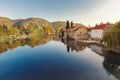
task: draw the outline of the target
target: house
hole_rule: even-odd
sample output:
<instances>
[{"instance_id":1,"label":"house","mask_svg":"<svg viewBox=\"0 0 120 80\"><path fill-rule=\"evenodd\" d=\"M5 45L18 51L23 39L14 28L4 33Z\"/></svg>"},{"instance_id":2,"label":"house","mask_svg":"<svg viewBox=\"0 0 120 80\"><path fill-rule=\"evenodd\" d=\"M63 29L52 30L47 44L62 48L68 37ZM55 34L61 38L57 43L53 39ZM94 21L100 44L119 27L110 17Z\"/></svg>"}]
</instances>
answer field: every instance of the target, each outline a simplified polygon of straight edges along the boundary
<instances>
[{"instance_id":1,"label":"house","mask_svg":"<svg viewBox=\"0 0 120 80\"><path fill-rule=\"evenodd\" d=\"M72 27L66 30L65 33L65 37L68 37L75 40L84 39L88 39L89 35L88 33L87 35L87 28L85 27L79 26L75 26L73 27Z\"/></svg>"},{"instance_id":2,"label":"house","mask_svg":"<svg viewBox=\"0 0 120 80\"><path fill-rule=\"evenodd\" d=\"M94 26L96 27L92 27L92 29L90 33L88 34L90 34L92 39L97 39L98 40L102 39L104 31L105 28L113 24L110 23L108 22L104 24L102 23L99 25Z\"/></svg>"}]
</instances>

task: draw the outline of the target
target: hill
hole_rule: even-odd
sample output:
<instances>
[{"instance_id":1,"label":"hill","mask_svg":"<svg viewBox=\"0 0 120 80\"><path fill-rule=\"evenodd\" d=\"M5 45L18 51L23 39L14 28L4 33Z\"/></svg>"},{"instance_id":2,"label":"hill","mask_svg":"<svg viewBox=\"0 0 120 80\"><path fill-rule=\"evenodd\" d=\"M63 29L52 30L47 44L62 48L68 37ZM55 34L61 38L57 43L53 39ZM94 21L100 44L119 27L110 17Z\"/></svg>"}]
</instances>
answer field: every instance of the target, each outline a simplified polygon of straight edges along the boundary
<instances>
[{"instance_id":1,"label":"hill","mask_svg":"<svg viewBox=\"0 0 120 80\"><path fill-rule=\"evenodd\" d=\"M65 28L66 26L66 22L62 21L55 21L57 22L53 22L51 23L53 28L60 28L58 27ZM74 23L74 27L75 26L87 27L85 25L77 23Z\"/></svg>"},{"instance_id":2,"label":"hill","mask_svg":"<svg viewBox=\"0 0 120 80\"><path fill-rule=\"evenodd\" d=\"M32 24L36 25L40 27L46 27L51 26L51 23L46 20L45 20L41 18L30 18L26 19L20 19L14 20L15 24L14 22L14 26L17 26L22 25L26 27L27 26L32 23Z\"/></svg>"},{"instance_id":3,"label":"hill","mask_svg":"<svg viewBox=\"0 0 120 80\"><path fill-rule=\"evenodd\" d=\"M62 21L50 22L44 19L40 18L35 18L21 19L11 20L10 18L4 17L0 17L0 25L7 25L8 27L15 26L16 27L22 25L25 27L26 27L30 24L32 23L33 24L39 27L49 27L47 26L54 28L65 28L66 26L66 22L64 21ZM74 26L80 26L87 27L85 25L77 23L74 23Z\"/></svg>"},{"instance_id":4,"label":"hill","mask_svg":"<svg viewBox=\"0 0 120 80\"><path fill-rule=\"evenodd\" d=\"M13 26L14 22L9 18L5 17L0 17L0 25L7 25L8 27Z\"/></svg>"}]
</instances>

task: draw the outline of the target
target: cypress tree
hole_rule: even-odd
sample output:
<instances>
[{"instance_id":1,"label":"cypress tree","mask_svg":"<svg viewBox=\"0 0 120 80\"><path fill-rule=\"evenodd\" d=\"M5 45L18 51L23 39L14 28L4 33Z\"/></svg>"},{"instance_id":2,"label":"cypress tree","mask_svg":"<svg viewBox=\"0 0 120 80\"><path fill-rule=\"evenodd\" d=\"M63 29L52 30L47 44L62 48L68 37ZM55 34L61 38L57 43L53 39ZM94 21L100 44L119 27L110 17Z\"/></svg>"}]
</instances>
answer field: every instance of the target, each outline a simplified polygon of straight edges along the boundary
<instances>
[{"instance_id":1,"label":"cypress tree","mask_svg":"<svg viewBox=\"0 0 120 80\"><path fill-rule=\"evenodd\" d=\"M71 23L71 28L73 28L73 20Z\"/></svg>"},{"instance_id":2,"label":"cypress tree","mask_svg":"<svg viewBox=\"0 0 120 80\"><path fill-rule=\"evenodd\" d=\"M69 29L70 25L69 26L69 21L67 19L66 28L67 29Z\"/></svg>"}]
</instances>

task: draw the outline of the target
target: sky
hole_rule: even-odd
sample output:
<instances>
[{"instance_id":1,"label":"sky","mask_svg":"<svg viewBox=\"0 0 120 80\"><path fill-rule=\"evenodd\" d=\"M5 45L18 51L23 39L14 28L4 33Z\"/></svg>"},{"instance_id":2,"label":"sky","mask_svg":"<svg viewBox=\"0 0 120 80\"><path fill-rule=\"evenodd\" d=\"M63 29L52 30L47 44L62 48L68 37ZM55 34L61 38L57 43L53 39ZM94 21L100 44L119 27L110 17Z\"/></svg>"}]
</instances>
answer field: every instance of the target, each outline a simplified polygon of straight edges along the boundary
<instances>
[{"instance_id":1,"label":"sky","mask_svg":"<svg viewBox=\"0 0 120 80\"><path fill-rule=\"evenodd\" d=\"M87 25L87 26L89 25L93 26L97 23L106 22L116 23L115 22L120 20L120 0L0 0L0 16L3 17L8 17L12 19L24 18L28 18L33 17L43 18L51 22L58 21L64 21L69 20L77 23L81 23Z\"/></svg>"}]
</instances>

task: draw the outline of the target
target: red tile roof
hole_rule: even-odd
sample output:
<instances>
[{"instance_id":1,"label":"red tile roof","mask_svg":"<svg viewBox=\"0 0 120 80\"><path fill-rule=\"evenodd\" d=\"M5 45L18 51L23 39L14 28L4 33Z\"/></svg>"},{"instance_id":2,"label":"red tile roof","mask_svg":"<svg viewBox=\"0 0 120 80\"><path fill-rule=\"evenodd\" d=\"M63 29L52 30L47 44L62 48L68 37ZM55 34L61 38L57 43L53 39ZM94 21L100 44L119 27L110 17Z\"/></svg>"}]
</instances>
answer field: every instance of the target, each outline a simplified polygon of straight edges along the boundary
<instances>
[{"instance_id":1,"label":"red tile roof","mask_svg":"<svg viewBox=\"0 0 120 80\"><path fill-rule=\"evenodd\" d=\"M109 21L108 23L97 25L91 29L106 29L104 28L110 25Z\"/></svg>"}]
</instances>

